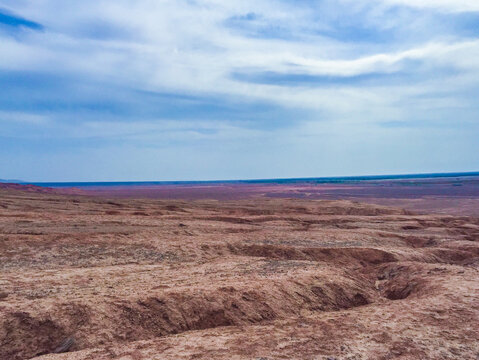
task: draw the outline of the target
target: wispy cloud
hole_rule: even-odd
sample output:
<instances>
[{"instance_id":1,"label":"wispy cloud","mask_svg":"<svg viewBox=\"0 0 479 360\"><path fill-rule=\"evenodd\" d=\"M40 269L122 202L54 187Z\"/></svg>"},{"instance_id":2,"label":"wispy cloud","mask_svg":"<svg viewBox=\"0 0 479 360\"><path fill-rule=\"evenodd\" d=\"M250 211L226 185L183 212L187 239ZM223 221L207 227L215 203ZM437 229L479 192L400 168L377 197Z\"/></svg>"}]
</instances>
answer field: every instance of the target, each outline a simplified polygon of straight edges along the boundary
<instances>
[{"instance_id":1,"label":"wispy cloud","mask_svg":"<svg viewBox=\"0 0 479 360\"><path fill-rule=\"evenodd\" d=\"M416 0L386 0L387 3L394 4L398 4L405 5L413 7L426 8L438 9L444 11L460 12L471 11L479 11L479 4L474 0L463 0L459 1L451 0Z\"/></svg>"},{"instance_id":2,"label":"wispy cloud","mask_svg":"<svg viewBox=\"0 0 479 360\"><path fill-rule=\"evenodd\" d=\"M479 61L479 6L477 1L427 0L371 0L273 1L167 0L159 2L144 0L86 0L81 2L0 0L0 143L0 161L7 159L20 141L33 162L52 146L83 159L81 153L94 151L107 157L112 147L124 144L136 149L130 156L140 156L145 144L163 154L178 154L177 167L169 166L170 178L185 176L181 165L188 153L204 154L205 171L192 174L187 178L215 178L228 175L211 159L214 147L226 154L233 163L244 164L251 160L251 171L245 168L244 177L260 177L259 169L271 169L270 176L312 176L359 172L354 168L339 171L335 164L346 160L347 152L362 152L361 144L356 141L358 129L367 130L362 136L378 148L388 144L378 140L382 136L399 149L407 147L407 141L391 133L400 129L413 131L417 147L428 160L432 170L471 170L479 163L472 150L478 145L467 136L460 148L452 149L461 160L460 166L429 150L447 142L453 143L459 135L477 133ZM25 165L10 162L4 177L44 178L40 172L29 172L28 157L24 157ZM284 147L291 149L291 155L308 157L301 168L267 165L281 160L296 161L281 155ZM392 171L386 154L364 164L364 173ZM52 178L77 179L80 175L76 168L59 165L49 172ZM345 145L345 150L337 153L337 158L314 161L313 155L336 143ZM422 163L413 163L398 167L396 171L421 171ZM439 130L434 136L419 136L425 127ZM111 180L117 176L118 166L111 165ZM253 156L252 151L271 152L268 156ZM230 170L230 177L241 176L241 171ZM140 178L143 171L140 167L134 171ZM100 179L93 173L83 178ZM446 128L458 130L448 134ZM159 170L157 178L165 178Z\"/></svg>"}]
</instances>

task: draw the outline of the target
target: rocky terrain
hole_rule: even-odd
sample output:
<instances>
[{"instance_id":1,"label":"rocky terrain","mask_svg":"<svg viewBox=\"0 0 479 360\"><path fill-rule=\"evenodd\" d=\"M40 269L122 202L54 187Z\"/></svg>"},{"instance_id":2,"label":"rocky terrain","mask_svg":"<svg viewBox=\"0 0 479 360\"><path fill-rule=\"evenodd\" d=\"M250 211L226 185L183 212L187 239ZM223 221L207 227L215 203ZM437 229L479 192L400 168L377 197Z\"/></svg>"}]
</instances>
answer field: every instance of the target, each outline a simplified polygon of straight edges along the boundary
<instances>
[{"instance_id":1,"label":"rocky terrain","mask_svg":"<svg viewBox=\"0 0 479 360\"><path fill-rule=\"evenodd\" d=\"M479 359L479 218L444 214L419 214L406 210L344 200L318 200L256 197L231 201L115 198L98 197L7 187L0 189L0 360L113 359L123 360L162 359Z\"/></svg>"}]
</instances>

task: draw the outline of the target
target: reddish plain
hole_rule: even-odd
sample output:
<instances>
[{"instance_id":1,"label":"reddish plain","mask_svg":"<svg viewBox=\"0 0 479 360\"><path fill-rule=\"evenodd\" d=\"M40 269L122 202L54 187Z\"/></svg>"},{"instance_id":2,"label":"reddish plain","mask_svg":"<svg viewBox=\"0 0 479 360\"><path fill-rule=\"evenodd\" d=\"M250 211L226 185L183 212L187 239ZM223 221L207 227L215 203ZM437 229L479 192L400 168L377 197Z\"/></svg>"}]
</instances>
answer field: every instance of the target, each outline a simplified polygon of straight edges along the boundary
<instances>
[{"instance_id":1,"label":"reddish plain","mask_svg":"<svg viewBox=\"0 0 479 360\"><path fill-rule=\"evenodd\" d=\"M34 358L40 360L81 359L382 359L477 359L479 355L479 218L447 214L420 214L406 210L344 200L291 199L261 193L233 200L188 200L148 198L138 199L131 194L106 193L89 196L4 186L0 194L0 359L10 360Z\"/></svg>"},{"instance_id":2,"label":"reddish plain","mask_svg":"<svg viewBox=\"0 0 479 360\"><path fill-rule=\"evenodd\" d=\"M238 182L225 182L169 185L149 184L106 186L85 186L79 189L72 188L52 190L58 193L79 194L88 194L96 196L122 198L176 199L189 200L213 199L220 200L237 200L257 198L290 198L314 200L322 199L327 200L350 200L397 207L424 213L438 213L479 217L479 176L472 176L429 178L416 178L385 180L351 181L340 183L317 183L305 180L295 181L273 181L246 183ZM46 189L36 187L38 192Z\"/></svg>"}]
</instances>

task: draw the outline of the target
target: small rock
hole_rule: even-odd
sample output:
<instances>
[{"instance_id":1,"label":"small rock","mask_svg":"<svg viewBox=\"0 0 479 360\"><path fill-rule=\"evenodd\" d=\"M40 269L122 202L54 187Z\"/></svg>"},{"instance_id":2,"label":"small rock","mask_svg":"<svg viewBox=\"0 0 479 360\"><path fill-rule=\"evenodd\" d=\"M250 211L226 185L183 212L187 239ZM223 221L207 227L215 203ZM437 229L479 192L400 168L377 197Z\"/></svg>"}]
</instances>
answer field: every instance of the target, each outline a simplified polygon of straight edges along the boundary
<instances>
[{"instance_id":1,"label":"small rock","mask_svg":"<svg viewBox=\"0 0 479 360\"><path fill-rule=\"evenodd\" d=\"M52 352L55 353L61 353L68 352L75 342L74 338L70 337L70 338L65 339L60 346L59 346Z\"/></svg>"}]
</instances>

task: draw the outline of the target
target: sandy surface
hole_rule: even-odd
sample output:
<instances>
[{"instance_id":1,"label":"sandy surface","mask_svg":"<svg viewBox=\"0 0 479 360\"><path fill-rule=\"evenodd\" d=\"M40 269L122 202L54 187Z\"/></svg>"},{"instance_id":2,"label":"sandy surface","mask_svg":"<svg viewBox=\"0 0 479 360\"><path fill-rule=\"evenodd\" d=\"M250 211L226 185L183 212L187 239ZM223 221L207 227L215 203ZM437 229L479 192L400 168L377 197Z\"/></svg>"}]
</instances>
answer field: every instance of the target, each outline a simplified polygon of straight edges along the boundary
<instances>
[{"instance_id":1,"label":"sandy surface","mask_svg":"<svg viewBox=\"0 0 479 360\"><path fill-rule=\"evenodd\" d=\"M404 210L348 201L264 198L229 201L202 200L114 199L32 191L6 188L0 190L0 359L123 359L479 359L479 219L465 216L414 214Z\"/></svg>"}]
</instances>

